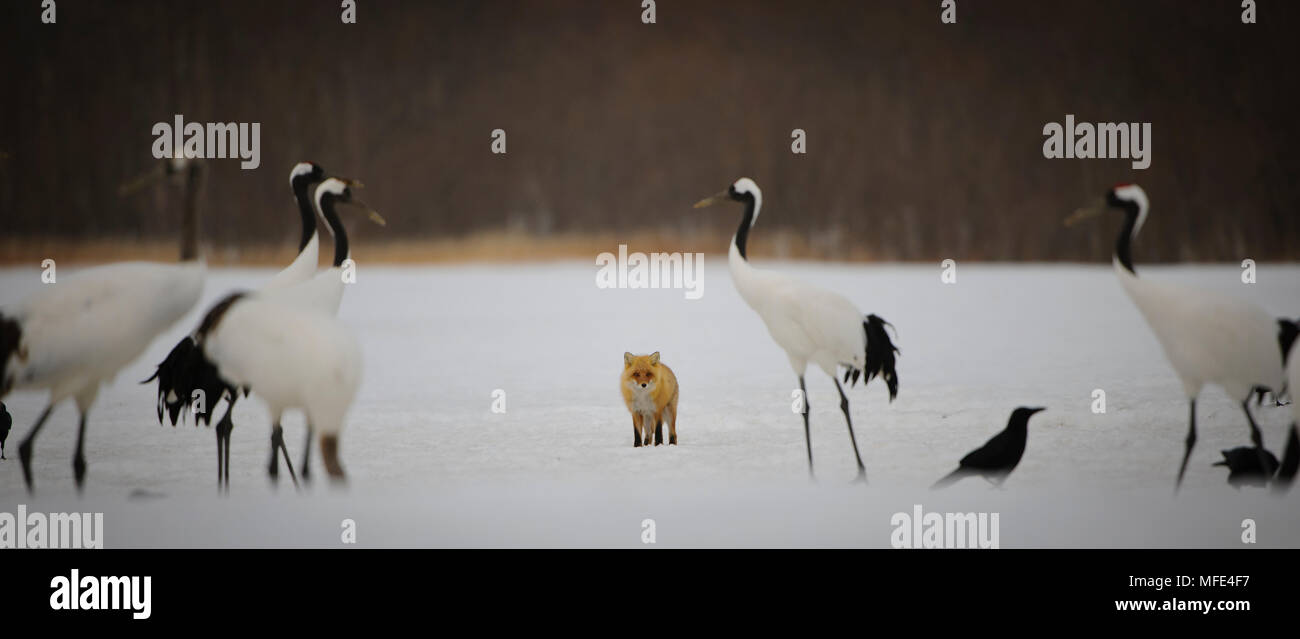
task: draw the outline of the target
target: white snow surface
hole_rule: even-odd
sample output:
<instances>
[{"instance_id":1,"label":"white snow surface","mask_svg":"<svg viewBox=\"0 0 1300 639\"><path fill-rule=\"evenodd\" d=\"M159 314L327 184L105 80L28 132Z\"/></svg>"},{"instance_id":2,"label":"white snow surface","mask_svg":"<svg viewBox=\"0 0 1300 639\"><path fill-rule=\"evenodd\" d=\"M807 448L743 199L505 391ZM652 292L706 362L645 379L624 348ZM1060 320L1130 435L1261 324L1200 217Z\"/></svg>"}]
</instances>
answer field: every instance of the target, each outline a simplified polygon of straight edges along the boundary
<instances>
[{"instance_id":1,"label":"white snow surface","mask_svg":"<svg viewBox=\"0 0 1300 639\"><path fill-rule=\"evenodd\" d=\"M1218 450L1250 443L1240 408L1215 387L1201 394L1198 441L1181 494L1172 490L1188 424L1182 387L1108 265L960 264L956 284L941 284L939 266L757 262L837 292L896 325L900 395L891 405L880 380L847 391L870 483L852 484L855 468L834 385L817 369L807 371L817 482L808 479L801 418L790 409L797 378L757 317L736 294L723 259L705 262L703 299L687 301L682 290L597 289L595 265L581 262L407 267L362 266L346 292L339 316L360 335L365 363L362 385L342 435L341 456L350 476L345 487L330 486L316 452L313 482L296 493L285 475L274 488L266 477L270 426L257 399L241 401L235 415L229 497L216 492L215 436L209 427L157 425L153 385L140 385L176 341L195 327L202 310L231 289L254 289L271 277L273 269L211 269L202 304L103 389L89 420L86 448L87 491L78 497L71 480L76 408L66 402L54 412L35 446L35 496L23 491L17 446L44 405L41 393L15 393L5 399L15 420L0 467L0 511L104 512L106 547L341 547L341 520L354 519L359 547L642 547L642 521L654 519L657 547L890 547L891 516L921 504L926 512L999 512L1001 547L1242 547L1242 520L1255 520L1259 547L1300 547L1300 488L1284 495L1227 486ZM658 350L680 381L679 447L632 448L631 421L617 389L624 351L647 353ZM1138 267L1140 275L1238 295L1279 316L1300 317L1300 265L1260 264L1257 284L1246 285L1231 264ZM1012 409L1022 404L1049 408L1031 420L1026 456L1001 490L973 478L938 493L928 486L1003 427ZM44 285L37 268L0 269L0 308ZM1267 405L1255 410L1268 447L1280 457L1291 410ZM295 466L302 452L303 423L296 411L284 424ZM1106 413L1091 412L1094 388L1106 391ZM496 388L506 391L506 413L491 412Z\"/></svg>"}]
</instances>

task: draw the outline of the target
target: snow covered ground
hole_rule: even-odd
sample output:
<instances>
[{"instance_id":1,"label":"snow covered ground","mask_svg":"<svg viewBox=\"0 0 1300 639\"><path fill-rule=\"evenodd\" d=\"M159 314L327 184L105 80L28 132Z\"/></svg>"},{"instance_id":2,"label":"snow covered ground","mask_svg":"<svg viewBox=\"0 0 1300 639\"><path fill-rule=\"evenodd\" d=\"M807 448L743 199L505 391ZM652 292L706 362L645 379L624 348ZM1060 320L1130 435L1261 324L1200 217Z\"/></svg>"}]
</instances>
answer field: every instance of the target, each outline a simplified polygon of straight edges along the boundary
<instances>
[{"instance_id":1,"label":"snow covered ground","mask_svg":"<svg viewBox=\"0 0 1300 639\"><path fill-rule=\"evenodd\" d=\"M641 546L642 520L654 518L658 547L889 547L894 512L998 512L1001 547L1241 547L1242 519L1255 519L1260 546L1300 547L1300 488L1285 496L1228 487L1225 469L1212 467L1220 449L1248 444L1248 429L1238 407L1216 387L1201 396L1199 442L1181 495L1172 494L1187 421L1180 385L1107 265L960 265L956 284L942 285L936 266L764 263L845 295L896 325L901 389L892 405L879 382L849 392L870 484L853 485L854 463L834 387L819 371L808 374L817 483L808 481L801 420L790 408L797 382L781 352L733 289L724 261L705 265L703 299L687 301L682 290L608 290L595 287L596 266L586 263L421 267L361 267L340 314L363 337L365 377L341 444L350 483L340 490L320 480L296 494L285 476L277 490L265 478L269 432L265 411L256 400L240 404L233 436L231 496L216 496L214 436L210 428L158 426L152 387L137 384L197 320L197 310L101 392L87 434L88 488L79 498L70 477L76 412L69 402L55 412L36 446L36 497L24 493L16 448L45 401L40 393L14 393L6 401L16 421L0 471L0 510L104 511L107 547L340 547L340 521L354 519L359 546ZM681 382L679 447L631 448L631 423L617 389L623 352L660 351ZM1141 276L1189 283L1250 299L1278 316L1300 316L1300 265L1262 265L1255 285L1244 285L1234 265L1140 268ZM1001 491L972 478L945 492L927 489L961 457L999 430L1017 405L1047 406L1031 423L1026 457ZM256 287L270 270L226 269L211 273L203 306L227 290ZM0 269L0 305L12 303L41 285L37 269ZM1267 445L1280 455L1290 409L1265 407L1257 411ZM296 463L302 449L302 421L297 414L286 422L286 438ZM1091 413L1092 391L1106 390L1107 413ZM506 391L506 413L491 412L495 389Z\"/></svg>"}]
</instances>

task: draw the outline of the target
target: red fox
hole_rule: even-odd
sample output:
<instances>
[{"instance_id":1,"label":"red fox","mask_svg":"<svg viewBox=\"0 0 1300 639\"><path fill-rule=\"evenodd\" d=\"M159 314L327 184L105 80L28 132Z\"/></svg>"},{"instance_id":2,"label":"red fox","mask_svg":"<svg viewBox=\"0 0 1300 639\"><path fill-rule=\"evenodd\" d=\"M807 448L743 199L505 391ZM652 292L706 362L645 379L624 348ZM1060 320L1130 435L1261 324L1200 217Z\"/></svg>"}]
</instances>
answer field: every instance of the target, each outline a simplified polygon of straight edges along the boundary
<instances>
[{"instance_id":1,"label":"red fox","mask_svg":"<svg viewBox=\"0 0 1300 639\"><path fill-rule=\"evenodd\" d=\"M621 389L625 403L633 419L634 447L651 445L651 428L653 424L654 445L663 444L662 427L666 421L669 425L669 444L677 445L676 425L678 394L678 385L675 376L670 368L660 362L660 354L656 352L647 356L636 356L629 353L624 353L624 368L621 379Z\"/></svg>"}]
</instances>

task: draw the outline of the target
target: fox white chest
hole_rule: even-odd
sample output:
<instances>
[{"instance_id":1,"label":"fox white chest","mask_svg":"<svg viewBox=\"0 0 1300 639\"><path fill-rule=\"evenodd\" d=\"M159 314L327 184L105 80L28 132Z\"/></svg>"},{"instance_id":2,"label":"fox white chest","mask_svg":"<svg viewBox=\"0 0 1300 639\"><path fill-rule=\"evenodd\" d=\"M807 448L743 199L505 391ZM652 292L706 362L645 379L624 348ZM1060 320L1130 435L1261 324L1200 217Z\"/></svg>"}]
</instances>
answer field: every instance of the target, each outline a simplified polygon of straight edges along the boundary
<instances>
[{"instance_id":1,"label":"fox white chest","mask_svg":"<svg viewBox=\"0 0 1300 639\"><path fill-rule=\"evenodd\" d=\"M639 414L653 417L656 408L652 393L654 385L644 388L637 384L629 384L632 394L632 403L633 411Z\"/></svg>"}]
</instances>

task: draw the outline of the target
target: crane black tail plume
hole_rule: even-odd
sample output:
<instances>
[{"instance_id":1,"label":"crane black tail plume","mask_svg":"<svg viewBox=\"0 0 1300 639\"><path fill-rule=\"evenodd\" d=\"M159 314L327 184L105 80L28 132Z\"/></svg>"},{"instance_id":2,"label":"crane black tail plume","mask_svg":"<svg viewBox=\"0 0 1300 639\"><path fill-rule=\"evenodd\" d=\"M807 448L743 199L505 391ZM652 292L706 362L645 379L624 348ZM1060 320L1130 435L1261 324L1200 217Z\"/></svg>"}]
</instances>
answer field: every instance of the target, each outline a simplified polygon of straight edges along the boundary
<instances>
[{"instance_id":1,"label":"crane black tail plume","mask_svg":"<svg viewBox=\"0 0 1300 639\"><path fill-rule=\"evenodd\" d=\"M1278 339L1281 349L1284 367L1287 363L1290 352L1300 334L1300 320L1294 321L1284 318L1278 319L1279 329Z\"/></svg>"},{"instance_id":2,"label":"crane black tail plume","mask_svg":"<svg viewBox=\"0 0 1300 639\"><path fill-rule=\"evenodd\" d=\"M227 391L233 395L234 390L220 378L215 367L205 356L194 338L187 336L178 343L158 366L154 375L141 383L158 382L157 413L160 424L164 423L163 418L165 412L174 426L178 424L182 410L192 408L196 398L202 398L202 410L192 410L196 416L196 426L199 421L210 425L211 413L209 403L215 404Z\"/></svg>"},{"instance_id":3,"label":"crane black tail plume","mask_svg":"<svg viewBox=\"0 0 1300 639\"><path fill-rule=\"evenodd\" d=\"M892 342L885 327L893 326L875 314L866 315L863 325L866 336L865 363L865 383L869 383L877 375L881 377L887 385L891 401L896 398L899 384L895 366L898 350ZM853 379L856 383L856 372Z\"/></svg>"},{"instance_id":4,"label":"crane black tail plume","mask_svg":"<svg viewBox=\"0 0 1300 639\"><path fill-rule=\"evenodd\" d=\"M16 320L0 315L0 397L6 395L13 385L11 373L7 369L8 362L12 355L19 350L22 332L20 324Z\"/></svg>"},{"instance_id":5,"label":"crane black tail plume","mask_svg":"<svg viewBox=\"0 0 1300 639\"><path fill-rule=\"evenodd\" d=\"M158 387L156 406L159 424L164 424L164 414L169 415L172 425L176 426L181 408L188 403L188 398L192 396L190 387L192 376L190 370L196 345L192 337L187 336L180 341L157 366L153 375L141 383L146 384L157 379Z\"/></svg>"},{"instance_id":6,"label":"crane black tail plume","mask_svg":"<svg viewBox=\"0 0 1300 639\"><path fill-rule=\"evenodd\" d=\"M930 490L937 490L945 488L955 483L966 476L966 471L959 467L933 484Z\"/></svg>"}]
</instances>

